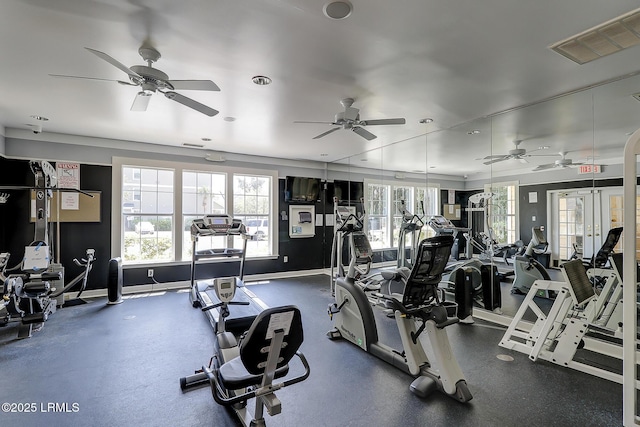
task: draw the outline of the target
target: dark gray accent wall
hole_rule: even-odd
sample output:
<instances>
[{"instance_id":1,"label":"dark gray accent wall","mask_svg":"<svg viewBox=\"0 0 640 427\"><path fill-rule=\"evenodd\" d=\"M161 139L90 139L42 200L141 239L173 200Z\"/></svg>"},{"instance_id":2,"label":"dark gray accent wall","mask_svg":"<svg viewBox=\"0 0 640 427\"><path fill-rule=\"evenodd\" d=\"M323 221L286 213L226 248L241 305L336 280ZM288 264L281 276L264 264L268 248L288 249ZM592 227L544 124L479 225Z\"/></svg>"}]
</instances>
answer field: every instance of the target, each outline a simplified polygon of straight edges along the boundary
<instances>
[{"instance_id":1,"label":"dark gray accent wall","mask_svg":"<svg viewBox=\"0 0 640 427\"><path fill-rule=\"evenodd\" d=\"M103 166L80 165L80 185L83 190L101 192L100 223L60 223L60 260L65 269L65 277L66 283L83 270L73 263L73 258L83 258L88 247L96 250L96 260L88 281L87 290L106 287L108 263L111 250L110 244L111 234L111 168ZM3 218L0 222L0 252L11 252L10 267L19 264L24 254L24 248L34 240L34 224L30 220L30 190L0 190L10 194L8 202L0 206L0 214ZM11 160L0 158L0 186L34 186L34 176L30 169L28 160ZM58 238L55 226L51 225L49 232L55 242Z\"/></svg>"}]
</instances>

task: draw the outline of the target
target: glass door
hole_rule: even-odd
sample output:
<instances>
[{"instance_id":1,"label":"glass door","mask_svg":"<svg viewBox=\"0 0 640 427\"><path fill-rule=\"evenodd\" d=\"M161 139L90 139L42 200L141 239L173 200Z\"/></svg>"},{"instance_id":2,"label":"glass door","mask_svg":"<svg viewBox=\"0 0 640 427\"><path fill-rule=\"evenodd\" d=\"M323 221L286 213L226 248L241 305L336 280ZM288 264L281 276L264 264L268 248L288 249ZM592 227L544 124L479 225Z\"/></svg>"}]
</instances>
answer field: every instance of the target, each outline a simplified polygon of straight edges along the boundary
<instances>
[{"instance_id":1,"label":"glass door","mask_svg":"<svg viewBox=\"0 0 640 427\"><path fill-rule=\"evenodd\" d=\"M552 265L557 266L563 262L576 256L580 258L590 258L599 248L602 241L601 230L599 192L590 190L581 190L577 191L561 191L552 193L550 235L546 237L550 242L552 253Z\"/></svg>"}]
</instances>

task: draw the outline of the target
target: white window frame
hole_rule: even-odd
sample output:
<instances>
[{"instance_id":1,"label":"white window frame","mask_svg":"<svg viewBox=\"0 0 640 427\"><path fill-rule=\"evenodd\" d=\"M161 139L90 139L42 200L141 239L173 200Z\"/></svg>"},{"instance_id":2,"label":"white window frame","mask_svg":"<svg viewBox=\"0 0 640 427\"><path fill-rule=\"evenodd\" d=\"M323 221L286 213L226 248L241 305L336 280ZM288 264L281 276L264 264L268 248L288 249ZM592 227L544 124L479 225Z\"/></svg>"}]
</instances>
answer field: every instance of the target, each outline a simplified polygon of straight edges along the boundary
<instances>
[{"instance_id":1,"label":"white window frame","mask_svg":"<svg viewBox=\"0 0 640 427\"><path fill-rule=\"evenodd\" d=\"M112 157L112 232L111 236L112 248L112 257L124 254L124 246L122 216L122 167L132 167L170 169L174 171L174 211L173 244L174 256L173 261L164 261L156 263L146 261L141 263L127 262L126 265L141 266L147 264L184 264L189 261L182 261L182 233L181 226L183 213L182 208L182 171L200 171L210 173L223 173L227 174L226 185L226 196L227 210L232 209L233 181L234 174L251 175L259 175L271 178L270 226L271 236L269 241L271 252L270 256L251 257L251 259L278 259L278 172L274 170L269 170L180 162L154 160L135 158Z\"/></svg>"},{"instance_id":2,"label":"white window frame","mask_svg":"<svg viewBox=\"0 0 640 427\"><path fill-rule=\"evenodd\" d=\"M514 193L515 200L514 203L514 208L515 212L512 214L507 214L507 216L514 216L514 225L515 229L513 230L514 240L511 242L500 242L498 243L506 244L513 243L520 239L519 211L519 181L507 181L505 182L494 182L487 184L485 184L484 188L485 192L491 192L493 188L500 187L506 187L513 186L515 190ZM493 228L493 220L491 210L489 211L490 218L485 218L485 223L489 223L489 226ZM507 235L509 234L509 230L507 228ZM491 201L489 201L490 205L491 207ZM489 232L486 229L485 232Z\"/></svg>"},{"instance_id":3,"label":"white window frame","mask_svg":"<svg viewBox=\"0 0 640 427\"><path fill-rule=\"evenodd\" d=\"M393 245L393 218L398 216L393 197L393 191L394 187L411 187L411 204L407 205L407 209L414 214L420 214L413 211L416 209L415 204L418 189L425 189L434 188L436 196L435 206L440 206L440 184L436 183L431 183L404 181L396 181L392 182L381 180L365 179L364 182L365 187L364 192L364 196L365 210L368 205L368 185L386 186L388 190L388 196L386 209L387 213L386 218L387 227L386 234L389 238L388 244ZM386 246L382 248L375 248L374 251L391 250L396 248L393 246ZM425 211L425 224L431 214ZM365 228L368 234L368 229L369 221L366 221ZM428 206L425 210L428 211Z\"/></svg>"}]
</instances>

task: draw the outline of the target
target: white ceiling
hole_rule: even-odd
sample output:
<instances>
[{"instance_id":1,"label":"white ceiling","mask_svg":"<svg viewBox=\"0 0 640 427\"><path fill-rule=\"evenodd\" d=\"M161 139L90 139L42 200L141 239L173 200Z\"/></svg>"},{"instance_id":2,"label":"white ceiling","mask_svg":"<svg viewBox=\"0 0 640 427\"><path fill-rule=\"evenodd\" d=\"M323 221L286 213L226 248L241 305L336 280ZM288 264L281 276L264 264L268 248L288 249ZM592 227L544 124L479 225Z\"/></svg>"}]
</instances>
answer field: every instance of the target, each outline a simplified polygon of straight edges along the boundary
<instances>
[{"instance_id":1,"label":"white ceiling","mask_svg":"<svg viewBox=\"0 0 640 427\"><path fill-rule=\"evenodd\" d=\"M513 149L512 139L523 139L522 148L550 147L545 153L569 152L576 162L595 155L598 163L620 157L627 133L640 126L640 104L629 95L640 91L640 76L634 76L586 91L517 110L516 108L639 71L640 47L636 46L581 66L549 50L548 45L639 7L636 0L539 0L535 1L487 0L436 1L432 0L353 0L353 14L344 20L330 20L321 11L327 0L20 0L3 0L0 5L0 123L8 128L26 129L35 122L29 115L47 116L42 136L50 132L173 145L202 144L209 150L328 162L354 162L369 156L368 166L408 171L425 171L425 161L440 173L462 175L487 171L479 158ZM100 81L52 78L51 73L127 81L126 74L84 49L88 47L104 52L128 66L145 64L136 50L148 38L163 56L153 65L175 79L211 79L221 88L220 92L178 91L221 112L211 118L155 93L146 112L128 111L138 88ZM406 117L406 125L366 127L379 137L370 142L349 131L338 131L316 141L311 138L331 128L327 125L292 123L296 121L332 121L343 98L353 97L362 119ZM510 160L493 165L493 171L523 167L518 161ZM257 74L274 79L270 86L256 86L250 79ZM530 158L531 165L552 162L556 157ZM436 120L430 125L418 123L426 116ZM472 129L482 130L477 136L466 135ZM381 155L372 151L387 146Z\"/></svg>"}]
</instances>

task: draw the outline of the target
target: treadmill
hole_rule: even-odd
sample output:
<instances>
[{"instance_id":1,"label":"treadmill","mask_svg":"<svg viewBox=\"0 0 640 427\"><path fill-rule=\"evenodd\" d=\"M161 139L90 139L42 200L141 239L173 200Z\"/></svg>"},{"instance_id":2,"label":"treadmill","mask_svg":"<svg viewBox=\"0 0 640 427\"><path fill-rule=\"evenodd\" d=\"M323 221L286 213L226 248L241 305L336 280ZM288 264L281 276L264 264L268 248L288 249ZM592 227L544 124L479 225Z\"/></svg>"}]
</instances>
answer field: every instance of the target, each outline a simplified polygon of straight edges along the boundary
<instances>
[{"instance_id":1,"label":"treadmill","mask_svg":"<svg viewBox=\"0 0 640 427\"><path fill-rule=\"evenodd\" d=\"M217 305L221 302L215 291L215 281L223 281L234 280L237 288L235 295L232 300L234 304L229 315L225 320L226 330L235 333L241 333L248 330L256 316L268 306L246 287L243 282L243 275L247 241L252 238L246 234L246 229L242 221L225 214L209 214L200 219L195 219L191 226L192 254L190 282L191 287L190 296L191 305L195 308L201 308L210 321L215 333L220 310ZM239 261L239 274L235 277L224 277L201 280L196 279L196 268L201 260L224 259ZM200 236L241 236L243 243L242 249L230 248L218 248L197 250L197 243Z\"/></svg>"}]
</instances>

